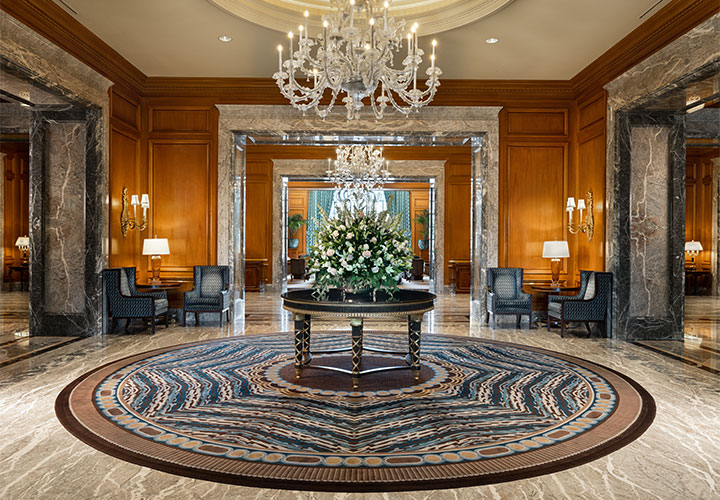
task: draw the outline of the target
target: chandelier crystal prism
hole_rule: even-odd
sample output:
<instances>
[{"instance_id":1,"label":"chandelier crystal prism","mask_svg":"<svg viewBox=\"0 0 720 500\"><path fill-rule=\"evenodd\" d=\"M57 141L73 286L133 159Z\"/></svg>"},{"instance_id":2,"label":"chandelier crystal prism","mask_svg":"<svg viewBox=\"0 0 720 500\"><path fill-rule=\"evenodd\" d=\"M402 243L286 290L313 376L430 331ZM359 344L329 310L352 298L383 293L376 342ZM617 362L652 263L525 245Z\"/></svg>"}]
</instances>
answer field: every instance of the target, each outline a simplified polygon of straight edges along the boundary
<instances>
[{"instance_id":1,"label":"chandelier crystal prism","mask_svg":"<svg viewBox=\"0 0 720 500\"><path fill-rule=\"evenodd\" d=\"M327 172L328 177L340 190L364 192L379 188L389 180L390 173L387 169L387 161L383 159L382 148L376 148L371 145L341 145L336 150L336 159L333 166L332 160L328 158L328 168Z\"/></svg>"},{"instance_id":2,"label":"chandelier crystal prism","mask_svg":"<svg viewBox=\"0 0 720 500\"><path fill-rule=\"evenodd\" d=\"M295 108L304 112L313 108L323 120L331 112L342 93L348 120L359 118L360 112L365 105L363 100L368 99L376 119L382 119L388 105L405 115L431 102L440 84L439 77L443 72L435 63L436 40L432 40L432 50L424 89L418 88L418 78L424 52L418 45L418 26L416 22L406 31L404 20L396 21L388 12L391 2L379 0L329 0L335 11L323 16L323 31L314 38L309 36L307 25L309 13L305 11L305 23L298 26L297 36L293 31L288 33L288 59L283 59L283 45L278 45L278 71L273 76L282 93ZM401 58L401 68L395 69L395 61Z\"/></svg>"}]
</instances>

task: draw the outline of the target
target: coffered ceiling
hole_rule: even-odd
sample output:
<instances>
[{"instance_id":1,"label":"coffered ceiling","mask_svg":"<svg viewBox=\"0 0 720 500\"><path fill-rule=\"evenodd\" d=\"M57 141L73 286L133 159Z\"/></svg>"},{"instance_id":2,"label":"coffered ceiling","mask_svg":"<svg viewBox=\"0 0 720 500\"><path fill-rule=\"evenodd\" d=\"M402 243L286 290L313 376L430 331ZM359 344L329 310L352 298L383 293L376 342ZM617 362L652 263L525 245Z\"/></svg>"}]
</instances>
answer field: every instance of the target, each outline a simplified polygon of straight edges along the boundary
<instances>
[{"instance_id":1,"label":"coffered ceiling","mask_svg":"<svg viewBox=\"0 0 720 500\"><path fill-rule=\"evenodd\" d=\"M671 0L396 0L392 3L397 15L411 21L423 21L420 27L421 36L431 30L438 41L438 63L447 79L491 79L568 80L611 47ZM308 8L317 18L328 0L56 0L54 1L148 76L183 77L271 77L277 66L276 45L286 40L284 32L276 30L288 20L283 31L291 29L301 22L303 9ZM420 41L421 46L429 47L431 37L427 36ZM217 40L222 34L231 37L229 44ZM492 36L500 41L492 45L484 42Z\"/></svg>"}]
</instances>

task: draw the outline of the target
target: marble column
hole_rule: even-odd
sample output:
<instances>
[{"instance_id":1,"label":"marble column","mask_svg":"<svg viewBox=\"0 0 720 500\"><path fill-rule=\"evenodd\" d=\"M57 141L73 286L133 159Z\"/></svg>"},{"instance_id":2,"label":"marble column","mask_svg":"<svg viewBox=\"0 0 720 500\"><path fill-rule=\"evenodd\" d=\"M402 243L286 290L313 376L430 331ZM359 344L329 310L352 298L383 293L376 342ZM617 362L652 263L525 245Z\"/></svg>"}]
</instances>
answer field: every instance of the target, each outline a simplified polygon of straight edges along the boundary
<instances>
[{"instance_id":1,"label":"marble column","mask_svg":"<svg viewBox=\"0 0 720 500\"><path fill-rule=\"evenodd\" d=\"M684 262L683 258L685 226L685 165L684 122L682 116L628 115L619 112L616 116L616 136L617 156L614 171L615 178L613 239L616 298L616 323L619 327L618 337L628 339L679 339L683 337Z\"/></svg>"},{"instance_id":2,"label":"marble column","mask_svg":"<svg viewBox=\"0 0 720 500\"><path fill-rule=\"evenodd\" d=\"M89 335L100 330L100 273L102 266L100 247L100 223L101 191L98 186L102 171L100 158L100 109L80 108L62 111L33 111L31 115L30 134L30 234L31 242L30 295L30 335L54 336L63 335Z\"/></svg>"},{"instance_id":3,"label":"marble column","mask_svg":"<svg viewBox=\"0 0 720 500\"><path fill-rule=\"evenodd\" d=\"M712 226L713 230L712 267L713 278L712 289L712 293L715 297L720 295L720 205L720 158L714 158L713 163L712 206Z\"/></svg>"}]
</instances>

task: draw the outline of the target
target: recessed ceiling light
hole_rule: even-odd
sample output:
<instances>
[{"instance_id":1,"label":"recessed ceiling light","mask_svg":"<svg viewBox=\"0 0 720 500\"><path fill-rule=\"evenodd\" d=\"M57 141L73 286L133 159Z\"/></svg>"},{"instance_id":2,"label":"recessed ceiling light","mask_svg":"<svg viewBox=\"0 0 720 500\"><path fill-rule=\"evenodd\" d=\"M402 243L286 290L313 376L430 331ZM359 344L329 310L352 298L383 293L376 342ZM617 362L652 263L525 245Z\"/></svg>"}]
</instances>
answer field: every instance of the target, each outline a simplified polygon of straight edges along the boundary
<instances>
[{"instance_id":1,"label":"recessed ceiling light","mask_svg":"<svg viewBox=\"0 0 720 500\"><path fill-rule=\"evenodd\" d=\"M492 37L485 40L485 42L489 44L494 44L499 42L499 39L494 37Z\"/></svg>"},{"instance_id":2,"label":"recessed ceiling light","mask_svg":"<svg viewBox=\"0 0 720 500\"><path fill-rule=\"evenodd\" d=\"M223 42L228 42L232 41L232 39L231 37L226 35L221 35L223 36L219 36L218 39L219 40Z\"/></svg>"}]
</instances>

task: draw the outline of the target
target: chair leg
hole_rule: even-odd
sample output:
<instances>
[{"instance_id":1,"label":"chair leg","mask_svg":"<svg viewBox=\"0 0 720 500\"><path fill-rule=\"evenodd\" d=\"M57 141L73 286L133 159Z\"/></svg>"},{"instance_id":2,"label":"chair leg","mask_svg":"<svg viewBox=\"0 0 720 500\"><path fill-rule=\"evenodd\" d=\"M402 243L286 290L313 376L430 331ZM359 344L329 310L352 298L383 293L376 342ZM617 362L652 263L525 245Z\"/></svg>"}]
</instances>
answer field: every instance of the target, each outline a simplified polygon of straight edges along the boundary
<instances>
[{"instance_id":1,"label":"chair leg","mask_svg":"<svg viewBox=\"0 0 720 500\"><path fill-rule=\"evenodd\" d=\"M551 317L548 313L547 320L547 330L548 332L551 331Z\"/></svg>"},{"instance_id":2,"label":"chair leg","mask_svg":"<svg viewBox=\"0 0 720 500\"><path fill-rule=\"evenodd\" d=\"M186 312L184 308L179 312L181 312L182 318L182 326L186 326Z\"/></svg>"},{"instance_id":3,"label":"chair leg","mask_svg":"<svg viewBox=\"0 0 720 500\"><path fill-rule=\"evenodd\" d=\"M152 329L152 334L155 334L156 326L156 318L153 316L151 319L152 326L151 331Z\"/></svg>"},{"instance_id":4,"label":"chair leg","mask_svg":"<svg viewBox=\"0 0 720 500\"><path fill-rule=\"evenodd\" d=\"M199 315L196 311L194 314L195 318L195 325L196 327L199 326Z\"/></svg>"},{"instance_id":5,"label":"chair leg","mask_svg":"<svg viewBox=\"0 0 720 500\"><path fill-rule=\"evenodd\" d=\"M519 329L521 325L521 315L516 315L516 328Z\"/></svg>"},{"instance_id":6,"label":"chair leg","mask_svg":"<svg viewBox=\"0 0 720 500\"><path fill-rule=\"evenodd\" d=\"M592 333L590 325L588 321L585 322L585 325L586 329L589 335L592 335Z\"/></svg>"},{"instance_id":7,"label":"chair leg","mask_svg":"<svg viewBox=\"0 0 720 500\"><path fill-rule=\"evenodd\" d=\"M129 327L130 320L131 319L127 318L125 320L124 330L127 334L128 325Z\"/></svg>"},{"instance_id":8,"label":"chair leg","mask_svg":"<svg viewBox=\"0 0 720 500\"><path fill-rule=\"evenodd\" d=\"M220 326L221 328L223 325L223 313L222 310L219 314L219 318Z\"/></svg>"},{"instance_id":9,"label":"chair leg","mask_svg":"<svg viewBox=\"0 0 720 500\"><path fill-rule=\"evenodd\" d=\"M229 308L225 311L226 316L226 320L229 322L230 321Z\"/></svg>"},{"instance_id":10,"label":"chair leg","mask_svg":"<svg viewBox=\"0 0 720 500\"><path fill-rule=\"evenodd\" d=\"M165 314L165 327L168 328L169 324L169 309Z\"/></svg>"},{"instance_id":11,"label":"chair leg","mask_svg":"<svg viewBox=\"0 0 720 500\"><path fill-rule=\"evenodd\" d=\"M529 314L528 315L529 324L529 328L530 330L534 329L533 317L532 312Z\"/></svg>"},{"instance_id":12,"label":"chair leg","mask_svg":"<svg viewBox=\"0 0 720 500\"><path fill-rule=\"evenodd\" d=\"M111 317L110 333L114 333L114 331L116 327L116 319L113 317L112 319Z\"/></svg>"},{"instance_id":13,"label":"chair leg","mask_svg":"<svg viewBox=\"0 0 720 500\"><path fill-rule=\"evenodd\" d=\"M486 312L486 324L489 324L490 320L490 313L488 312Z\"/></svg>"},{"instance_id":14,"label":"chair leg","mask_svg":"<svg viewBox=\"0 0 720 500\"><path fill-rule=\"evenodd\" d=\"M566 326L566 322L562 319L560 320L561 330L561 337L564 338L565 338Z\"/></svg>"}]
</instances>

